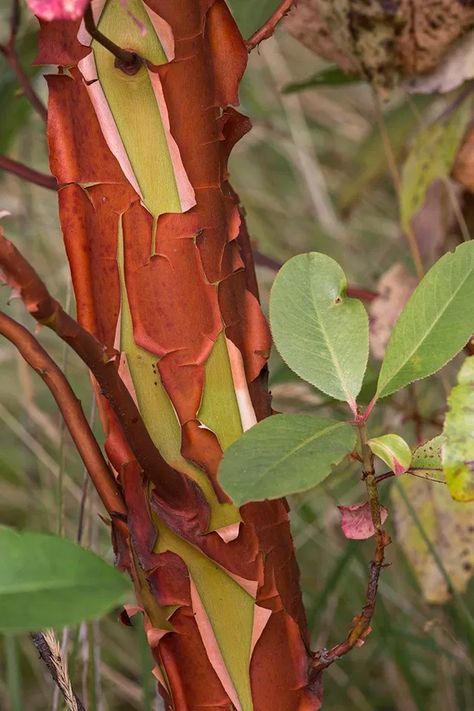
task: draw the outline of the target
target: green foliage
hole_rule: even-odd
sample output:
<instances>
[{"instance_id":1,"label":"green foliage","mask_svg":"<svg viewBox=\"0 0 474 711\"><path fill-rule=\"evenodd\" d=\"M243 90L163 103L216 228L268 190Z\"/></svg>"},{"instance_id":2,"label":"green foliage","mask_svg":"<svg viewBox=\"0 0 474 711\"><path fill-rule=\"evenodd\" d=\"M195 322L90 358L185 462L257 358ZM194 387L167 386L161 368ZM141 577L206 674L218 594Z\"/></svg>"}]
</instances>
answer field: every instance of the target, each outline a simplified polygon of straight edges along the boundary
<instances>
[{"instance_id":1,"label":"green foliage","mask_svg":"<svg viewBox=\"0 0 474 711\"><path fill-rule=\"evenodd\" d=\"M345 73L343 70L336 66L330 66L312 75L305 80L297 82L293 82L285 86L283 90L283 94L290 94L318 87L327 86L342 86L362 81L359 76Z\"/></svg>"},{"instance_id":2,"label":"green foliage","mask_svg":"<svg viewBox=\"0 0 474 711\"><path fill-rule=\"evenodd\" d=\"M417 287L401 315L393 331L387 347L379 378L377 392L378 397L385 397L414 381L431 375L452 359L464 346L474 330L474 311L472 307L474 300L474 243L470 242L459 246L454 253L447 253L434 265Z\"/></svg>"},{"instance_id":3,"label":"green foliage","mask_svg":"<svg viewBox=\"0 0 474 711\"><path fill-rule=\"evenodd\" d=\"M441 457L441 450L444 440L444 436L440 435L417 447L413 452L410 470L418 470L428 472L436 472L436 474L441 473L442 466Z\"/></svg>"},{"instance_id":4,"label":"green foliage","mask_svg":"<svg viewBox=\"0 0 474 711\"><path fill-rule=\"evenodd\" d=\"M372 452L389 466L392 471L398 475L404 473L409 469L412 457L411 451L408 445L403 438L396 434L387 434L368 440L368 444Z\"/></svg>"},{"instance_id":5,"label":"green foliage","mask_svg":"<svg viewBox=\"0 0 474 711\"><path fill-rule=\"evenodd\" d=\"M400 209L401 225L403 229L409 228L411 220L423 204L428 188L434 180L448 176L453 164L458 149L471 116L471 106L469 101L464 101L447 121L439 120L418 133L414 143L402 170L400 192Z\"/></svg>"},{"instance_id":6,"label":"green foliage","mask_svg":"<svg viewBox=\"0 0 474 711\"><path fill-rule=\"evenodd\" d=\"M18 131L22 129L32 110L27 98L18 90L18 82L14 73L0 53L0 104L2 111L0 134L0 153L6 153L14 139ZM17 49L22 61L26 74L31 81L38 72L40 68L31 66L36 50L36 37L34 32L28 32L19 40Z\"/></svg>"},{"instance_id":7,"label":"green foliage","mask_svg":"<svg viewBox=\"0 0 474 711\"><path fill-rule=\"evenodd\" d=\"M328 476L332 467L338 463L354 448L356 439L355 430L349 424L326 418L319 418L303 415L276 415L261 422L250 429L227 450L219 470L220 483L238 506L251 501L277 498L306 490L318 484Z\"/></svg>"},{"instance_id":8,"label":"green foliage","mask_svg":"<svg viewBox=\"0 0 474 711\"><path fill-rule=\"evenodd\" d=\"M383 178L388 169L387 152L384 143L384 137L379 125L376 125L360 143L355 154L351 159L349 165L343 167L345 178L340 186L337 200L339 209L347 214L366 194L368 190L373 183ZM383 116L384 131L395 159L401 159L406 151L407 141L414 131L414 109L418 112L423 110L432 100L432 96L413 96L410 100L386 111Z\"/></svg>"},{"instance_id":9,"label":"green foliage","mask_svg":"<svg viewBox=\"0 0 474 711\"><path fill-rule=\"evenodd\" d=\"M252 34L258 27L262 25L279 5L279 0L259 0L259 3L254 0L230 0L229 4L235 18L245 39Z\"/></svg>"},{"instance_id":10,"label":"green foliage","mask_svg":"<svg viewBox=\"0 0 474 711\"><path fill-rule=\"evenodd\" d=\"M368 316L360 301L346 297L347 282L341 267L331 258L317 251L297 256L287 262L279 272L272 288L270 302L270 318L272 331L276 346L282 357L294 372L328 395L338 400L346 400L355 411L355 400L361 388L368 358Z\"/></svg>"},{"instance_id":11,"label":"green foliage","mask_svg":"<svg viewBox=\"0 0 474 711\"><path fill-rule=\"evenodd\" d=\"M35 631L49 627L56 627L76 624L84 620L99 617L124 601L131 588L129 580L122 574L96 555L65 539L50 535L28 532L20 534L9 528L1 527L0 535L0 631L6 633Z\"/></svg>"},{"instance_id":12,"label":"green foliage","mask_svg":"<svg viewBox=\"0 0 474 711\"><path fill-rule=\"evenodd\" d=\"M455 500L466 502L474 500L474 355L466 359L458 375L458 383L452 390L448 400L449 407L444 426L444 443L442 453L443 467L450 493Z\"/></svg>"}]
</instances>

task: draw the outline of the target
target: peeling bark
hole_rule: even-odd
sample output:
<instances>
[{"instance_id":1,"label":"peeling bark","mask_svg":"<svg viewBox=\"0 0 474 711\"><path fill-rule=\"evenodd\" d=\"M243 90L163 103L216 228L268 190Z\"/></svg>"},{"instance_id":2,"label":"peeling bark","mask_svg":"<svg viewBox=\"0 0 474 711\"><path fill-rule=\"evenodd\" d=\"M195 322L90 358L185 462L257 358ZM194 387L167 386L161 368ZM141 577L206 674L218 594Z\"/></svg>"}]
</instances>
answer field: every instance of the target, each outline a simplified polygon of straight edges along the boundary
<instances>
[{"instance_id":1,"label":"peeling bark","mask_svg":"<svg viewBox=\"0 0 474 711\"><path fill-rule=\"evenodd\" d=\"M80 323L108 348L121 350L119 371L163 460L147 471L124 432L119 411L99 392L100 412L107 435L106 450L124 494L130 538L116 530L115 543L118 564L132 574L157 667L155 673L168 709L234 709L244 711L312 711L320 708L319 691L309 682L310 651L285 501L250 504L237 511L218 484L217 469L223 451L247 426L271 413L266 383L266 362L270 347L269 331L259 305L249 240L237 197L228 183L227 161L232 147L249 129L249 120L236 111L239 83L246 66L247 50L224 0L134 0L130 7L147 29L143 36L117 0L91 3L99 30L113 28L113 42L140 55L144 61L136 76L125 76L91 39L81 22L51 22L42 26L38 61L60 66L59 73L48 77L50 166L59 186L60 219L72 274Z\"/></svg>"}]
</instances>

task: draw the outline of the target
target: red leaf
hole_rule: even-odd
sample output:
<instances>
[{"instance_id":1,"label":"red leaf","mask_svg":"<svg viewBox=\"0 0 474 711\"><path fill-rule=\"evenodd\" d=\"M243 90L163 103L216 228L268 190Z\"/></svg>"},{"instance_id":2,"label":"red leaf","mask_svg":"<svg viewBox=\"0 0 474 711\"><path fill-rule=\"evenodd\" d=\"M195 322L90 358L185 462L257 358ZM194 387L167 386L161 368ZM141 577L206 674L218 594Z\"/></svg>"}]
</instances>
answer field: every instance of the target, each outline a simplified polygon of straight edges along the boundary
<instances>
[{"instance_id":1,"label":"red leaf","mask_svg":"<svg viewBox=\"0 0 474 711\"><path fill-rule=\"evenodd\" d=\"M347 506L338 506L341 513L341 527L346 538L351 539L367 539L373 536L375 532L374 526L372 521L369 501L363 503ZM381 519L383 525L388 516L388 511L381 505Z\"/></svg>"},{"instance_id":2,"label":"red leaf","mask_svg":"<svg viewBox=\"0 0 474 711\"><path fill-rule=\"evenodd\" d=\"M82 17L89 0L26 0L31 11L39 18L47 21L58 20L74 20Z\"/></svg>"}]
</instances>

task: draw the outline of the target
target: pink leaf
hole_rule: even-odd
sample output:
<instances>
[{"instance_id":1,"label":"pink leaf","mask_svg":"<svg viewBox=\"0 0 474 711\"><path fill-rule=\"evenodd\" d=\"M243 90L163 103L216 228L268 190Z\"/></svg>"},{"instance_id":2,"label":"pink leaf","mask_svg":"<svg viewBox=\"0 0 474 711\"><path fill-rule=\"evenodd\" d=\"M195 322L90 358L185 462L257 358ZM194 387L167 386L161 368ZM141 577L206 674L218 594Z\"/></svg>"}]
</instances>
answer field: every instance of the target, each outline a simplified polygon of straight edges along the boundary
<instances>
[{"instance_id":1,"label":"pink leaf","mask_svg":"<svg viewBox=\"0 0 474 711\"><path fill-rule=\"evenodd\" d=\"M362 503L348 506L338 506L341 513L341 525L344 535L349 539L367 539L373 536L375 532L374 526L372 520L369 502ZM381 505L381 519L383 525L388 516L388 511Z\"/></svg>"},{"instance_id":2,"label":"pink leaf","mask_svg":"<svg viewBox=\"0 0 474 711\"><path fill-rule=\"evenodd\" d=\"M58 20L74 20L82 17L89 0L26 0L31 11L39 18L47 21Z\"/></svg>"}]
</instances>

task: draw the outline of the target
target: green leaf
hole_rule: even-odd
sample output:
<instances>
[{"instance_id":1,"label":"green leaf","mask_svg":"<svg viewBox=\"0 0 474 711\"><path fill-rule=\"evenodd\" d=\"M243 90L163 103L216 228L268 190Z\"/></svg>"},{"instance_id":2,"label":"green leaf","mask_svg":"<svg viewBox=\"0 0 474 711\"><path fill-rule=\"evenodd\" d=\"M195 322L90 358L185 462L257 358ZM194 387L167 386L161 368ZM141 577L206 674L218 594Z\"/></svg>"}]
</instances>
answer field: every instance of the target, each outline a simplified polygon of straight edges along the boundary
<instances>
[{"instance_id":1,"label":"green leaf","mask_svg":"<svg viewBox=\"0 0 474 711\"><path fill-rule=\"evenodd\" d=\"M451 170L460 143L467 127L471 114L470 102L465 100L446 122L440 120L419 132L403 167L401 175L400 196L400 215L402 228L406 230L409 226L412 218L419 209L423 205L428 188L435 179L447 177Z\"/></svg>"},{"instance_id":2,"label":"green leaf","mask_svg":"<svg viewBox=\"0 0 474 711\"><path fill-rule=\"evenodd\" d=\"M259 0L259 3L254 0L230 0L229 5L242 33L245 38L249 36L270 17L279 4L279 0Z\"/></svg>"},{"instance_id":3,"label":"green leaf","mask_svg":"<svg viewBox=\"0 0 474 711\"><path fill-rule=\"evenodd\" d=\"M419 446L413 451L412 460L410 467L410 471L423 471L436 473L437 478L442 473L441 450L445 438L441 435L438 436L426 442Z\"/></svg>"},{"instance_id":4,"label":"green leaf","mask_svg":"<svg viewBox=\"0 0 474 711\"><path fill-rule=\"evenodd\" d=\"M317 252L312 252L291 258L279 271L272 288L270 302L270 318L272 331L277 349L292 370L326 394L338 400L346 400L355 412L355 399L360 391L368 359L368 318L364 307L359 300L348 298L345 293L347 284L342 268L332 258Z\"/></svg>"},{"instance_id":5,"label":"green leaf","mask_svg":"<svg viewBox=\"0 0 474 711\"><path fill-rule=\"evenodd\" d=\"M84 549L69 540L46 534L26 532L20 534L9 528L0 527L0 631L6 633L35 631L49 627L57 627L76 624L84 620L100 617L123 601L131 590L131 584L125 576L92 552Z\"/></svg>"},{"instance_id":6,"label":"green leaf","mask_svg":"<svg viewBox=\"0 0 474 711\"><path fill-rule=\"evenodd\" d=\"M349 424L326 418L320 418L304 415L276 415L257 424L249 430L226 451L219 470L219 480L224 489L238 506L248 502L278 498L309 489L323 481L330 473L332 466L338 463L355 447L356 432Z\"/></svg>"},{"instance_id":7,"label":"green leaf","mask_svg":"<svg viewBox=\"0 0 474 711\"><path fill-rule=\"evenodd\" d=\"M467 342L474 330L474 310L471 306L474 302L474 242L468 242L459 246L454 253L447 253L435 264L420 283L408 302L393 331L387 347L379 378L377 393L378 397L385 397L416 380L424 378L436 372L456 355Z\"/></svg>"},{"instance_id":8,"label":"green leaf","mask_svg":"<svg viewBox=\"0 0 474 711\"><path fill-rule=\"evenodd\" d=\"M363 78L357 75L345 73L343 70L336 66L330 66L314 74L306 79L299 82L294 82L285 86L282 93L287 94L294 93L321 86L342 86L363 81Z\"/></svg>"},{"instance_id":9,"label":"green leaf","mask_svg":"<svg viewBox=\"0 0 474 711\"><path fill-rule=\"evenodd\" d=\"M474 501L474 355L466 359L458 375L458 383L452 390L448 400L449 410L446 416L444 427L444 443L442 453L443 467L449 490L454 500L465 502Z\"/></svg>"},{"instance_id":10,"label":"green leaf","mask_svg":"<svg viewBox=\"0 0 474 711\"><path fill-rule=\"evenodd\" d=\"M388 172L387 154L384 148L384 139L378 125L361 141L345 167L343 179L336 198L338 209L346 215L361 199L366 197L371 185L382 178ZM384 130L388 137L393 154L396 160L400 160L406 151L407 141L414 131L413 111L423 112L428 105L433 102L432 95L426 96L413 96L408 103L403 103L395 108L385 111L383 117Z\"/></svg>"},{"instance_id":11,"label":"green leaf","mask_svg":"<svg viewBox=\"0 0 474 711\"><path fill-rule=\"evenodd\" d=\"M396 434L389 434L368 440L368 444L372 452L389 466L390 469L397 475L402 474L408 470L410 466L412 455L410 448L403 438Z\"/></svg>"}]
</instances>

